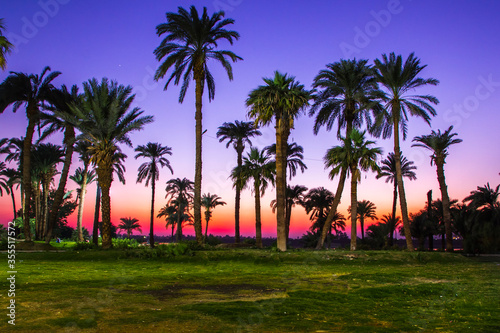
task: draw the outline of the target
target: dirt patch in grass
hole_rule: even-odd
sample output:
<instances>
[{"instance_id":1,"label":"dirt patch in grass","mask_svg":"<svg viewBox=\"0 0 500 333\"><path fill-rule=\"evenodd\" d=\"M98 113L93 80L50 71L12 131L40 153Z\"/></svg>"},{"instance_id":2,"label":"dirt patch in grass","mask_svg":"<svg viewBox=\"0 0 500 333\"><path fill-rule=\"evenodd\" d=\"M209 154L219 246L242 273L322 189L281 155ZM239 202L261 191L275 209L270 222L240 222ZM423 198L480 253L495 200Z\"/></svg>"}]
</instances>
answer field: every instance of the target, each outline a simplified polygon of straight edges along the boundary
<instances>
[{"instance_id":1,"label":"dirt patch in grass","mask_svg":"<svg viewBox=\"0 0 500 333\"><path fill-rule=\"evenodd\" d=\"M285 289L269 289L262 285L246 284L222 284L212 285L190 284L173 284L164 286L162 289L146 290L122 290L122 292L144 294L150 295L161 301L177 298L193 297L197 297L201 300L210 296L217 299L230 299L232 300L246 298L252 298L259 296L272 295L278 293L283 293Z\"/></svg>"}]
</instances>

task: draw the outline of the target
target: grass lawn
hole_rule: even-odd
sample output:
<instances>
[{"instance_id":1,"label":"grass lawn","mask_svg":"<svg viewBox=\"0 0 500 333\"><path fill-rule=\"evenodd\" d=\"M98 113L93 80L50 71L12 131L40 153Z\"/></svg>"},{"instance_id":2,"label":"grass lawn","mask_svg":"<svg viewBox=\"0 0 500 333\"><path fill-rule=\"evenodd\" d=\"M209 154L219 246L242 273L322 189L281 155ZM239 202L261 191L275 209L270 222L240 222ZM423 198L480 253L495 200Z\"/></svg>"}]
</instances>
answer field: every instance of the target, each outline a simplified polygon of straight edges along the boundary
<instances>
[{"instance_id":1,"label":"grass lawn","mask_svg":"<svg viewBox=\"0 0 500 333\"><path fill-rule=\"evenodd\" d=\"M287 332L500 332L500 258L487 261L475 258L466 258L458 254L435 253L322 251L318 252L300 251L277 253L267 250L240 249L234 250L200 251L188 256L141 259L127 257L124 250L98 251L93 250L40 253L17 253L16 299L16 326L7 324L8 284L3 276L0 291L3 311L0 332ZM7 262L7 253L0 256Z\"/></svg>"}]
</instances>

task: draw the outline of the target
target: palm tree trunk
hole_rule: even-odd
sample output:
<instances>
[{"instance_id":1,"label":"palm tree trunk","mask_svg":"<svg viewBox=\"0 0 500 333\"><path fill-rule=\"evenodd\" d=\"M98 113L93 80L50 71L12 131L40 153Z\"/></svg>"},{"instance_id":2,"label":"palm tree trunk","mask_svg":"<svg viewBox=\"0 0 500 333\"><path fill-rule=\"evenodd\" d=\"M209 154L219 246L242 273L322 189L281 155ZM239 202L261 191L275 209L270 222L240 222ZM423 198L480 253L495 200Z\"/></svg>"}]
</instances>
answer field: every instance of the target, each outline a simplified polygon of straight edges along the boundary
<instances>
[{"instance_id":1,"label":"palm tree trunk","mask_svg":"<svg viewBox=\"0 0 500 333\"><path fill-rule=\"evenodd\" d=\"M64 194L67 180L71 163L73 151L73 147L75 140L75 132L73 126L66 126L64 142L66 146L66 150L65 159L60 179L58 188L55 195L54 200L52 204L47 226L47 232L46 243L49 243L52 236L53 229L57 220L59 210L63 201Z\"/></svg>"},{"instance_id":2,"label":"palm tree trunk","mask_svg":"<svg viewBox=\"0 0 500 333\"><path fill-rule=\"evenodd\" d=\"M112 179L112 173L113 171L111 157L110 155L108 160L104 160L98 164L97 172L98 176L98 181L100 185L102 194L101 200L102 236L102 248L107 249L112 247L111 223L110 190Z\"/></svg>"},{"instance_id":3,"label":"palm tree trunk","mask_svg":"<svg viewBox=\"0 0 500 333\"><path fill-rule=\"evenodd\" d=\"M24 229L25 241L31 241L30 222L31 194L31 148L35 125L35 117L37 112L36 108L31 107L27 107L28 126L26 131L26 135L24 139L22 152L23 156L23 173L22 177L24 196L24 206L23 217Z\"/></svg>"},{"instance_id":4,"label":"palm tree trunk","mask_svg":"<svg viewBox=\"0 0 500 333\"><path fill-rule=\"evenodd\" d=\"M89 164L85 163L84 167L82 184L80 190L80 199L79 203L77 219L78 241L81 242L83 241L82 222L83 218L84 198L85 200L87 181L88 165Z\"/></svg>"},{"instance_id":5,"label":"palm tree trunk","mask_svg":"<svg viewBox=\"0 0 500 333\"><path fill-rule=\"evenodd\" d=\"M357 229L356 225L357 217L357 180L356 176L357 170L351 167L351 239L350 250L355 252L357 244Z\"/></svg>"},{"instance_id":6,"label":"palm tree trunk","mask_svg":"<svg viewBox=\"0 0 500 333\"><path fill-rule=\"evenodd\" d=\"M259 249L263 247L262 241L261 222L261 212L260 193L260 183L258 182L254 182L255 203L255 207L256 229L256 245Z\"/></svg>"},{"instance_id":7,"label":"palm tree trunk","mask_svg":"<svg viewBox=\"0 0 500 333\"><path fill-rule=\"evenodd\" d=\"M393 200L392 211L392 215L394 228L392 228L392 231L390 237L390 245L391 247L394 243L394 234L396 226L396 218L397 202L397 198L398 190L397 192L398 187L397 184L397 180L394 180Z\"/></svg>"},{"instance_id":8,"label":"palm tree trunk","mask_svg":"<svg viewBox=\"0 0 500 333\"><path fill-rule=\"evenodd\" d=\"M202 173L202 96L203 92L202 79L202 68L194 69L196 85L195 93L196 95L196 111L195 115L196 129L196 141L195 164L194 198L194 226L196 239L199 244L203 244L201 218L201 195Z\"/></svg>"},{"instance_id":9,"label":"palm tree trunk","mask_svg":"<svg viewBox=\"0 0 500 333\"><path fill-rule=\"evenodd\" d=\"M363 216L360 216L359 221L360 219L360 224L362 239L363 242L364 240L364 220Z\"/></svg>"},{"instance_id":10,"label":"palm tree trunk","mask_svg":"<svg viewBox=\"0 0 500 333\"><path fill-rule=\"evenodd\" d=\"M15 199L13 186L10 186L11 197L13 206L13 220L11 221L14 221L15 220L17 216L16 205Z\"/></svg>"},{"instance_id":11,"label":"palm tree trunk","mask_svg":"<svg viewBox=\"0 0 500 333\"><path fill-rule=\"evenodd\" d=\"M51 235L48 234L49 228L49 222L48 216L49 218L48 205L49 189L51 177L49 179L49 176L45 174L44 179L42 185L43 202L42 213L42 224L44 227L44 237L46 244L50 243L50 241Z\"/></svg>"},{"instance_id":12,"label":"palm tree trunk","mask_svg":"<svg viewBox=\"0 0 500 333\"><path fill-rule=\"evenodd\" d=\"M238 172L236 181L238 185L236 186L235 203L235 242L236 244L240 243L240 208L241 194L241 190L239 186L241 179L240 172ZM241 170L242 162L243 146L239 139L237 146L237 163L238 171Z\"/></svg>"},{"instance_id":13,"label":"palm tree trunk","mask_svg":"<svg viewBox=\"0 0 500 333\"><path fill-rule=\"evenodd\" d=\"M285 217L286 225L285 224L286 229L285 234L286 232L286 241L288 245L289 237L289 232L290 228L291 216L292 203L288 203L288 200L285 201L287 201L285 213Z\"/></svg>"},{"instance_id":14,"label":"palm tree trunk","mask_svg":"<svg viewBox=\"0 0 500 333\"><path fill-rule=\"evenodd\" d=\"M427 208L428 220L432 222L432 190L429 190L427 193ZM429 232L428 239L428 243L429 251L433 251L433 232L431 229Z\"/></svg>"},{"instance_id":15,"label":"palm tree trunk","mask_svg":"<svg viewBox=\"0 0 500 333\"><path fill-rule=\"evenodd\" d=\"M329 229L328 226L332 224L335 215L337 211L337 208L340 202L342 194L344 187L347 171L345 168L342 168L341 171L338 185L332 205L326 219L325 223L321 232L321 236L316 247L316 251L322 249Z\"/></svg>"},{"instance_id":16,"label":"palm tree trunk","mask_svg":"<svg viewBox=\"0 0 500 333\"><path fill-rule=\"evenodd\" d=\"M412 239L408 215L406 198L405 193L403 180L401 166L401 154L399 142L399 121L394 120L394 151L396 167L396 178L398 186L401 210L403 225L407 246L408 251L414 251L414 247Z\"/></svg>"},{"instance_id":17,"label":"palm tree trunk","mask_svg":"<svg viewBox=\"0 0 500 333\"><path fill-rule=\"evenodd\" d=\"M210 217L209 216L209 212L207 211L205 211L205 218L206 224L205 233L204 240L206 241L208 233L208 226Z\"/></svg>"},{"instance_id":18,"label":"palm tree trunk","mask_svg":"<svg viewBox=\"0 0 500 333\"><path fill-rule=\"evenodd\" d=\"M181 211L181 204L182 203L178 202L177 221L176 240L176 242L180 242L182 238L182 227L181 216L184 212L184 210Z\"/></svg>"},{"instance_id":19,"label":"palm tree trunk","mask_svg":"<svg viewBox=\"0 0 500 333\"><path fill-rule=\"evenodd\" d=\"M286 185L286 174L283 169L286 168L286 162L283 164L283 157L286 156L286 151L283 151L284 132L283 128L282 121L277 120L276 129L276 184L277 200L276 198L277 206L277 248L281 251L286 251L287 247L286 240L286 230L285 211L286 199L285 195Z\"/></svg>"},{"instance_id":20,"label":"palm tree trunk","mask_svg":"<svg viewBox=\"0 0 500 333\"><path fill-rule=\"evenodd\" d=\"M95 210L94 214L93 231L93 242L97 247L98 245L98 231L99 215L100 211L101 195L101 189L99 183L97 185L96 195Z\"/></svg>"},{"instance_id":21,"label":"palm tree trunk","mask_svg":"<svg viewBox=\"0 0 500 333\"><path fill-rule=\"evenodd\" d=\"M151 203L150 222L150 247L154 249L154 207L155 191L155 187L156 173L153 169L152 178L152 194Z\"/></svg>"},{"instance_id":22,"label":"palm tree trunk","mask_svg":"<svg viewBox=\"0 0 500 333\"><path fill-rule=\"evenodd\" d=\"M35 232L34 239L37 240L41 240L44 234L44 226L42 222L42 218L40 200L41 194L40 187L40 183L36 181L36 185L34 189L34 200L33 207L34 205L35 227ZM33 191L33 186L32 189Z\"/></svg>"},{"instance_id":23,"label":"palm tree trunk","mask_svg":"<svg viewBox=\"0 0 500 333\"><path fill-rule=\"evenodd\" d=\"M447 190L447 186L445 181L444 168L444 163L436 163L437 167L437 175L441 193L442 198L443 214L443 219L445 228L446 238L446 252L453 252L454 248L453 247L453 242L451 226L450 202Z\"/></svg>"}]
</instances>

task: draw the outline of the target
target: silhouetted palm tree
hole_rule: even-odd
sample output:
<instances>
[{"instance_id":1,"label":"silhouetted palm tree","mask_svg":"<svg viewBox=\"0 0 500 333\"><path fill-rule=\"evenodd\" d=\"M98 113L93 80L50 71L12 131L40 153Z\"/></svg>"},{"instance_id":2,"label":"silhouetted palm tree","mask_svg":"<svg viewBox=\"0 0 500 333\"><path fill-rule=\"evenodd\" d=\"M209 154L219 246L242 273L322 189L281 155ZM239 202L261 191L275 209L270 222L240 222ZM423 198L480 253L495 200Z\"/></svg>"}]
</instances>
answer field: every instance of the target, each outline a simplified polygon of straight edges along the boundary
<instances>
[{"instance_id":1,"label":"silhouetted palm tree","mask_svg":"<svg viewBox=\"0 0 500 333\"><path fill-rule=\"evenodd\" d=\"M13 47L13 45L2 33L6 30L5 29L4 18L0 19L0 69L5 70L6 68L6 63L5 56L10 53Z\"/></svg>"},{"instance_id":2,"label":"silhouetted palm tree","mask_svg":"<svg viewBox=\"0 0 500 333\"><path fill-rule=\"evenodd\" d=\"M8 189L8 193L10 193L12 199L13 213L13 221L16 219L17 215L16 205L14 191L14 187L16 184L18 188L21 181L21 175L19 171L15 169L11 168L0 168L2 170L0 173L1 176L5 177L5 185ZM1 194L1 189L0 192Z\"/></svg>"},{"instance_id":3,"label":"silhouetted palm tree","mask_svg":"<svg viewBox=\"0 0 500 333\"><path fill-rule=\"evenodd\" d=\"M168 204L173 204L177 206L177 228L176 241L179 242L182 237L182 227L183 217L189 209L189 205L193 200L193 189L194 182L186 178L182 179L178 178L167 180L166 194L166 198L168 198Z\"/></svg>"},{"instance_id":4,"label":"silhouetted palm tree","mask_svg":"<svg viewBox=\"0 0 500 333\"><path fill-rule=\"evenodd\" d=\"M208 225L212 215L212 209L213 209L219 205L224 205L227 203L226 202L219 200L222 198L217 195L208 193L209 194L204 194L202 197L201 204L202 206L205 210L204 214L205 216L206 225L205 232L205 240L207 239L208 231Z\"/></svg>"},{"instance_id":5,"label":"silhouetted palm tree","mask_svg":"<svg viewBox=\"0 0 500 333\"><path fill-rule=\"evenodd\" d=\"M219 143L227 140L226 148L228 148L230 144L232 144L237 153L237 167L241 167L243 152L245 148L245 144L252 145L250 138L262 134L259 130L257 130L252 122L241 122L237 120L233 123L229 123L225 122L222 126L220 126L216 135L219 139ZM235 243L240 243L240 226L239 222L241 190L236 186L235 205ZM241 179L237 179L236 182L239 183Z\"/></svg>"},{"instance_id":6,"label":"silhouetted palm tree","mask_svg":"<svg viewBox=\"0 0 500 333\"><path fill-rule=\"evenodd\" d=\"M356 242L357 238L356 231L357 209L357 184L361 176L361 171L366 171L370 170L376 172L380 170L376 162L377 157L381 154L381 148L371 148L370 146L374 144L374 141L369 141L364 138L365 132L360 132L354 128L348 138L341 138L343 145L330 148L324 158L326 167L332 167L330 174L331 178L346 166L351 176L351 250L356 250Z\"/></svg>"},{"instance_id":7,"label":"silhouetted palm tree","mask_svg":"<svg viewBox=\"0 0 500 333\"><path fill-rule=\"evenodd\" d=\"M265 126L271 124L274 120L276 132L276 174L277 226L277 246L280 251L286 251L286 218L285 214L286 200L286 175L288 138L293 127L294 119L298 117L301 111L307 107L312 97L311 92L307 90L292 76L275 71L274 78L264 78L265 85L262 85L251 91L245 103L250 109L247 116L254 119L256 124L260 124Z\"/></svg>"},{"instance_id":8,"label":"silhouetted palm tree","mask_svg":"<svg viewBox=\"0 0 500 333\"><path fill-rule=\"evenodd\" d=\"M472 191L470 195L463 199L464 202L469 202L469 206L474 209L478 210L487 209L492 209L498 206L498 201L500 197L500 184L496 188L492 188L488 182L485 186L478 186L476 190Z\"/></svg>"},{"instance_id":9,"label":"silhouetted palm tree","mask_svg":"<svg viewBox=\"0 0 500 333\"><path fill-rule=\"evenodd\" d=\"M377 218L375 213L376 209L376 207L374 203L368 200L364 200L362 201L358 201L357 204L357 218L359 219L362 238L363 241L364 239L364 222L366 218L369 218L373 220ZM349 206L348 211L351 212L351 208Z\"/></svg>"},{"instance_id":10,"label":"silhouetted palm tree","mask_svg":"<svg viewBox=\"0 0 500 333\"><path fill-rule=\"evenodd\" d=\"M390 182L394 184L393 197L392 216L396 216L397 201L397 197L398 191L396 165L395 156L393 152L388 154L386 159L382 160L381 165L381 171L377 177L377 178L386 177L385 183ZM413 161L408 161L407 158L401 155L401 167L402 177L411 180L416 180L417 178L415 173L416 172L412 171L417 169Z\"/></svg>"},{"instance_id":11,"label":"silhouetted palm tree","mask_svg":"<svg viewBox=\"0 0 500 333\"><path fill-rule=\"evenodd\" d=\"M82 226L83 214L84 202L85 198L86 186L90 184L96 180L96 175L94 170L89 171L85 171L85 170L81 168L77 168L74 175L68 177L75 182L79 187L77 190L78 212L77 215L77 224L76 228L77 232L77 238L79 242L83 242L84 238L83 237Z\"/></svg>"},{"instance_id":12,"label":"silhouetted palm tree","mask_svg":"<svg viewBox=\"0 0 500 333\"><path fill-rule=\"evenodd\" d=\"M140 130L147 124L153 121L152 116L142 116L143 111L136 107L131 109L135 95L131 95L132 90L130 86L124 86L104 78L99 83L95 78L84 83L84 96L81 105L72 104L70 108L75 117L82 120L77 127L82 133L82 139L91 143L90 149L91 160L97 167L98 182L102 192L101 205L103 226L102 245L104 249L112 247L111 235L110 188L113 180L114 162L114 154L119 151L118 143L123 143L132 146L129 136L131 132Z\"/></svg>"},{"instance_id":13,"label":"silhouetted palm tree","mask_svg":"<svg viewBox=\"0 0 500 333\"><path fill-rule=\"evenodd\" d=\"M239 40L239 34L235 31L224 29L235 22L231 19L223 19L224 11L215 12L210 18L205 6L201 18L195 7L191 6L189 12L182 7L178 7L178 13L170 12L166 13L167 22L157 25L156 30L158 36L167 35L153 53L158 61L165 60L160 65L155 74L155 80L162 79L173 66L173 70L164 88L166 90L172 79L176 85L182 80L182 85L178 101L182 103L191 80L195 80L196 111L195 115L196 127L196 147L194 205L194 223L196 236L198 243L202 243L201 208L202 156L202 98L205 86L207 87L209 101L213 100L215 92L215 84L214 79L208 68L208 61L212 59L222 64L230 80L233 79L232 68L228 58L233 62L243 59L230 51L217 49L219 42L226 40L232 45L234 40Z\"/></svg>"},{"instance_id":14,"label":"silhouetted palm tree","mask_svg":"<svg viewBox=\"0 0 500 333\"><path fill-rule=\"evenodd\" d=\"M393 217L392 213L387 215L383 215L382 219L382 222L386 224L389 232L390 238L390 240L388 245L391 246L394 244L394 234L397 228L401 223L401 221L399 217Z\"/></svg>"},{"instance_id":15,"label":"silhouetted palm tree","mask_svg":"<svg viewBox=\"0 0 500 333\"><path fill-rule=\"evenodd\" d=\"M151 161L143 163L139 168L138 171L137 183L147 180L146 181L145 185L148 186L151 180L152 192L150 218L150 245L152 249L154 246L154 212L155 190L156 181L159 179L159 171L158 164L162 167L167 167L173 175L173 170L168 159L164 155L172 155L171 147L163 146L159 143L154 143L148 142L146 146L140 145L134 150L139 153L135 157L135 159L142 157L149 158Z\"/></svg>"},{"instance_id":16,"label":"silhouetted palm tree","mask_svg":"<svg viewBox=\"0 0 500 333\"><path fill-rule=\"evenodd\" d=\"M30 227L29 226L31 201L31 180L29 176L31 173L31 162L30 157L33 138L35 127L39 122L40 111L46 101L47 102L55 89L51 82L62 73L54 72L49 73L50 67L45 67L40 75L12 72L0 85L0 113L3 113L7 106L13 104L13 111L16 112L24 103L26 106L26 115L28 119L28 124L23 144L22 155L22 167L23 183L22 190L24 193L24 214L23 219L25 240L31 241Z\"/></svg>"},{"instance_id":17,"label":"silhouetted palm tree","mask_svg":"<svg viewBox=\"0 0 500 333\"><path fill-rule=\"evenodd\" d=\"M321 70L314 80L313 87L319 90L309 114L311 116L317 112L314 128L314 134L318 133L321 126L325 126L329 132L337 121L338 126L337 137L340 138L342 128L346 128L345 137L349 137L352 128L360 128L365 121L369 129L372 122L369 111L376 113L380 110L380 100L383 96L374 77L372 68L367 64L367 60L354 60L344 60L326 65L327 69ZM327 218L328 222L321 231L321 235L316 249L322 248L325 239L341 198L348 169L341 169L336 194Z\"/></svg>"},{"instance_id":18,"label":"silhouetted palm tree","mask_svg":"<svg viewBox=\"0 0 500 333\"><path fill-rule=\"evenodd\" d=\"M127 239L128 237L130 240L130 236L134 230L137 230L142 233L142 230L140 224L138 223L139 219L128 217L130 218L120 218L121 221L119 225L118 224L118 229L126 231L127 235Z\"/></svg>"},{"instance_id":19,"label":"silhouetted palm tree","mask_svg":"<svg viewBox=\"0 0 500 333\"><path fill-rule=\"evenodd\" d=\"M375 75L378 81L385 89L388 92L384 99L385 104L384 109L378 116L375 123L375 128L379 134L383 134L383 138L389 138L394 130L394 155L396 163L396 177L399 193L403 225L408 251L414 251L412 240L402 173L401 168L400 131L403 133L403 140L406 140L408 116L415 116L420 117L430 124L430 116L435 116L436 112L431 104L438 104L438 99L430 95L411 95L414 89L431 85L437 85L439 81L432 78L424 79L418 76L427 65L420 65L420 61L412 52L403 64L402 55L396 56L393 52L388 56L384 53L381 60L375 58Z\"/></svg>"},{"instance_id":20,"label":"silhouetted palm tree","mask_svg":"<svg viewBox=\"0 0 500 333\"><path fill-rule=\"evenodd\" d=\"M270 181L274 185L275 164L264 152L252 147L247 156L243 158L243 163L241 168L235 167L230 175L235 185L242 189L246 188L250 180L253 180L253 190L255 201L256 247L262 247L261 218L261 206L260 199L264 194ZM237 183L238 175L240 178L240 183Z\"/></svg>"},{"instance_id":21,"label":"silhouetted palm tree","mask_svg":"<svg viewBox=\"0 0 500 333\"><path fill-rule=\"evenodd\" d=\"M303 174L307 167L302 160L304 159L303 152L304 152L303 147L294 142L290 144L287 143L286 158L286 166L289 172L289 180L296 176L298 168ZM276 143L271 145L264 148L264 152L268 155L276 157Z\"/></svg>"},{"instance_id":22,"label":"silhouetted palm tree","mask_svg":"<svg viewBox=\"0 0 500 333\"><path fill-rule=\"evenodd\" d=\"M432 151L431 160L431 166L434 162L437 168L437 176L441 193L443 209L443 217L446 235L446 251L453 251L453 246L452 231L450 209L450 200L448 194L447 187L445 179L444 170L445 159L448 154L448 148L453 144L457 144L463 141L459 139L452 138L458 134L451 132L454 126L450 126L445 132L441 133L441 131L432 131L430 135L417 136L412 140L416 143L411 146L424 148Z\"/></svg>"},{"instance_id":23,"label":"silhouetted palm tree","mask_svg":"<svg viewBox=\"0 0 500 333\"><path fill-rule=\"evenodd\" d=\"M82 225L83 217L83 213L85 198L87 190L86 189L87 185L95 180L95 171L89 172L90 161L91 157L89 149L91 145L91 142L81 140L76 142L74 149L75 152L79 153L80 157L79 159L83 164L83 169L81 175L82 175L80 191L80 197L78 210L77 221L77 229L78 235L77 237L79 241L83 241ZM97 220L95 223L96 240L97 241ZM92 175L92 181L90 181L87 179L91 173ZM100 191L98 186L98 191Z\"/></svg>"}]
</instances>

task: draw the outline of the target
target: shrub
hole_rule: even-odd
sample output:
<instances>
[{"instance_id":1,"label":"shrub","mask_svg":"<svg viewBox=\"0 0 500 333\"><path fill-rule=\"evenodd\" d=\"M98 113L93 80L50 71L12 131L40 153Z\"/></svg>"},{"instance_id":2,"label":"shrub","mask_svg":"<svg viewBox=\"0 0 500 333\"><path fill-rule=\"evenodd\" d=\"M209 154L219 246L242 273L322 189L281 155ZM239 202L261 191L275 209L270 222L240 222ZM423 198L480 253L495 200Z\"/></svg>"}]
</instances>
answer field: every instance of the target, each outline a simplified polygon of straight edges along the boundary
<instances>
[{"instance_id":1,"label":"shrub","mask_svg":"<svg viewBox=\"0 0 500 333\"><path fill-rule=\"evenodd\" d=\"M124 249L137 248L139 247L139 243L134 239L129 239L125 238L123 239L113 238L112 240L112 244L114 248L119 249Z\"/></svg>"},{"instance_id":2,"label":"shrub","mask_svg":"<svg viewBox=\"0 0 500 333\"><path fill-rule=\"evenodd\" d=\"M94 244L90 242L89 243L85 242L77 242L75 246L73 248L74 251L86 250L97 249L97 246Z\"/></svg>"}]
</instances>

